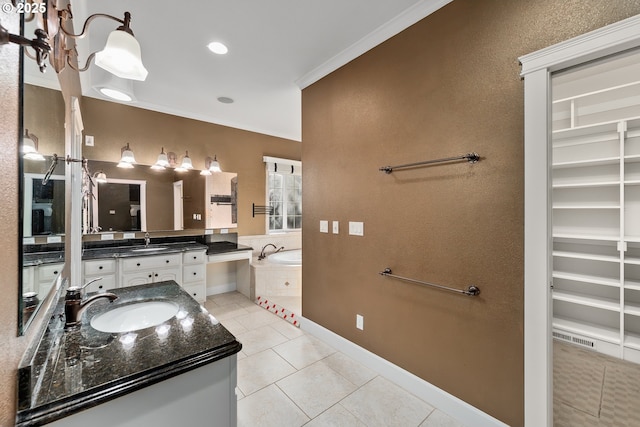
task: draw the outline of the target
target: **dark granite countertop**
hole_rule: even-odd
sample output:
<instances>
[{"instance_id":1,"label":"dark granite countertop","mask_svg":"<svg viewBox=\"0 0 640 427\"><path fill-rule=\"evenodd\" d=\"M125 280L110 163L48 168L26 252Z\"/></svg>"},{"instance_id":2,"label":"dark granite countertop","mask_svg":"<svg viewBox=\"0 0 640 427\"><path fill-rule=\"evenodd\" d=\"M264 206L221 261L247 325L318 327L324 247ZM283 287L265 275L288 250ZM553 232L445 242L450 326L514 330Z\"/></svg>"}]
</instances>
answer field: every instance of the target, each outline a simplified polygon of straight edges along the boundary
<instances>
[{"instance_id":1,"label":"dark granite countertop","mask_svg":"<svg viewBox=\"0 0 640 427\"><path fill-rule=\"evenodd\" d=\"M110 258L119 258L149 256L164 254L208 249L207 245L195 242L178 242L180 243L152 244L147 247L143 245L127 246L118 246L82 250L82 260L88 260ZM46 252L23 253L23 265L28 266L64 262L64 251L50 251ZM155 248L157 250L150 250Z\"/></svg>"},{"instance_id":2,"label":"dark granite countertop","mask_svg":"<svg viewBox=\"0 0 640 427\"><path fill-rule=\"evenodd\" d=\"M111 304L107 300L95 302L83 315L81 326L64 330L64 297L60 298L48 327L30 364L19 368L17 426L39 426L105 402L142 388L207 364L236 354L243 347L220 323L174 281L114 289L118 298ZM105 333L92 328L88 320L94 315L122 305L145 300L168 300L180 305L179 314L164 323L164 330L151 327L128 333Z\"/></svg>"},{"instance_id":3,"label":"dark granite countertop","mask_svg":"<svg viewBox=\"0 0 640 427\"><path fill-rule=\"evenodd\" d=\"M207 244L207 255L213 255L225 253L242 251L253 250L253 248L249 246L238 244L233 242L225 241L220 241L218 242L212 242Z\"/></svg>"}]
</instances>

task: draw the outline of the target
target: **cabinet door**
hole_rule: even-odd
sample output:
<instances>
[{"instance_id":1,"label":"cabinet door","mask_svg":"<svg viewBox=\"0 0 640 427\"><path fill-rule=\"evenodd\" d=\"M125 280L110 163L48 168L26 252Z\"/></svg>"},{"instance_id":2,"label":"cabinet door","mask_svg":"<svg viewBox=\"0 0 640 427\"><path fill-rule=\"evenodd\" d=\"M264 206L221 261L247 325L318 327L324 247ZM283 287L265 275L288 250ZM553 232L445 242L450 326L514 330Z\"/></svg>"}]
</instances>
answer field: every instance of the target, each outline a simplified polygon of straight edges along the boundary
<instances>
[{"instance_id":1,"label":"cabinet door","mask_svg":"<svg viewBox=\"0 0 640 427\"><path fill-rule=\"evenodd\" d=\"M202 250L204 251L191 251L183 253L183 264L201 264L205 263L206 259L206 251Z\"/></svg>"},{"instance_id":2,"label":"cabinet door","mask_svg":"<svg viewBox=\"0 0 640 427\"><path fill-rule=\"evenodd\" d=\"M194 299L200 303L204 303L206 300L206 286L205 282L200 284L190 285L183 286L184 290L191 295Z\"/></svg>"},{"instance_id":3,"label":"cabinet door","mask_svg":"<svg viewBox=\"0 0 640 427\"><path fill-rule=\"evenodd\" d=\"M183 275L182 279L184 284L198 282L204 282L206 279L206 269L205 264L196 265L185 265L183 268Z\"/></svg>"},{"instance_id":4,"label":"cabinet door","mask_svg":"<svg viewBox=\"0 0 640 427\"><path fill-rule=\"evenodd\" d=\"M146 271L144 272L128 273L122 275L121 287L135 286L154 282L153 281L153 271Z\"/></svg>"},{"instance_id":5,"label":"cabinet door","mask_svg":"<svg viewBox=\"0 0 640 427\"><path fill-rule=\"evenodd\" d=\"M158 282L170 280L176 281L179 285L181 282L181 274L182 272L180 267L173 267L175 268L158 269L153 272L153 282Z\"/></svg>"}]
</instances>

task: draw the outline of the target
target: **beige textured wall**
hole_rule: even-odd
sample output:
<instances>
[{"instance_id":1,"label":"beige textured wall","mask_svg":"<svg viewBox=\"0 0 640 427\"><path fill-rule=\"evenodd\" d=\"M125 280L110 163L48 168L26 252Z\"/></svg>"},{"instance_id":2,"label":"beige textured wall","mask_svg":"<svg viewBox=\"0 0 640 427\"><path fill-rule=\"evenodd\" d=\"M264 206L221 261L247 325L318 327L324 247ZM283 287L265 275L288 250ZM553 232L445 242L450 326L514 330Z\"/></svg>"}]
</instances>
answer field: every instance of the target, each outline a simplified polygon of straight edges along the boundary
<instances>
[{"instance_id":1,"label":"beige textured wall","mask_svg":"<svg viewBox=\"0 0 640 427\"><path fill-rule=\"evenodd\" d=\"M93 135L95 139L95 147L83 147L83 154L90 159L118 162L120 155L120 148L129 142L138 163L148 165L154 164L162 146L166 152L171 151L182 157L187 149L196 169L204 168L204 157L216 155L224 171L238 173L238 234L243 235L265 234L265 225L264 216L252 217L252 203L265 204L265 177L263 156L281 157L299 160L301 155L301 143L294 141L160 113L115 103L84 97L81 106L85 130L84 135ZM200 208L194 207L194 213Z\"/></svg>"},{"instance_id":2,"label":"beige textured wall","mask_svg":"<svg viewBox=\"0 0 640 427\"><path fill-rule=\"evenodd\" d=\"M304 228L303 311L304 316L400 366L514 427L523 424L523 89L517 57L640 12L639 1L561 0L457 0L303 91ZM477 164L458 163L384 174L378 167L458 155L476 150L484 158ZM477 299L426 288L377 275L388 266L398 275L456 287L477 284L483 292ZM340 235L318 233L320 219L341 221ZM347 236L347 221L364 221L365 237ZM365 315L364 332L355 328L355 314Z\"/></svg>"}]
</instances>

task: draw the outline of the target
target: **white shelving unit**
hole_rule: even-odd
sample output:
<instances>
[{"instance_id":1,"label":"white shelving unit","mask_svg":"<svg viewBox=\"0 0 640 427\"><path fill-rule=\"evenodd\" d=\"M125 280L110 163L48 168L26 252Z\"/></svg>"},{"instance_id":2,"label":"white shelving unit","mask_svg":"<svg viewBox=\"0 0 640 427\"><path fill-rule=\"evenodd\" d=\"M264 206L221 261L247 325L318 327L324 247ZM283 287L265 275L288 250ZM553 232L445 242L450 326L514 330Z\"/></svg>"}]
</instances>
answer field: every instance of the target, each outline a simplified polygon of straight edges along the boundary
<instances>
[{"instance_id":1,"label":"white shelving unit","mask_svg":"<svg viewBox=\"0 0 640 427\"><path fill-rule=\"evenodd\" d=\"M553 321L554 337L581 345L609 355L640 363L640 53L635 52L553 76L552 145L552 177L551 182L553 257Z\"/></svg>"}]
</instances>

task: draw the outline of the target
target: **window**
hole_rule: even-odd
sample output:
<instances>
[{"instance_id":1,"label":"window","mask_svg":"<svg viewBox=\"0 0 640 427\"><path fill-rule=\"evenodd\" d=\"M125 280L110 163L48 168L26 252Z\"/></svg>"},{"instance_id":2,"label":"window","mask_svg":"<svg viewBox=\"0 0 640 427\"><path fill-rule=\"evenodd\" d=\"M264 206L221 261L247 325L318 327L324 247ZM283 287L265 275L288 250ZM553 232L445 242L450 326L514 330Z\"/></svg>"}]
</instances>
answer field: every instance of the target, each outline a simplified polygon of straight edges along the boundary
<instances>
[{"instance_id":1,"label":"window","mask_svg":"<svg viewBox=\"0 0 640 427\"><path fill-rule=\"evenodd\" d=\"M287 231L300 230L302 226L302 186L301 165L299 161L295 161L284 159L269 158L265 157L265 161L267 164L267 196L268 206L271 208L272 214L268 216L268 228L270 232L275 231Z\"/></svg>"}]
</instances>

